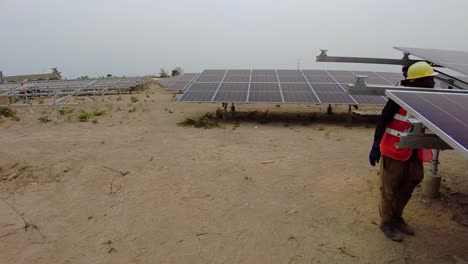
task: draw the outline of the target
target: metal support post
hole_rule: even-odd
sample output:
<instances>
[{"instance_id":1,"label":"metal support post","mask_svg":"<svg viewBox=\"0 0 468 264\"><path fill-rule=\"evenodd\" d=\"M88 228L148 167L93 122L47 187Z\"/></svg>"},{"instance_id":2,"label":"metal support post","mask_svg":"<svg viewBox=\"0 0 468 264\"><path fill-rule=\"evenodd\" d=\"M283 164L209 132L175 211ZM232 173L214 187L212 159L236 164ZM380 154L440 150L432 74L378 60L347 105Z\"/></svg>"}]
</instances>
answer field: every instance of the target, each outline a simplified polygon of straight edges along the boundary
<instances>
[{"instance_id":1,"label":"metal support post","mask_svg":"<svg viewBox=\"0 0 468 264\"><path fill-rule=\"evenodd\" d=\"M423 196L430 198L437 198L439 195L441 180L441 176L437 174L439 161L439 157L440 149L435 149L434 152L433 156L431 174L429 175L425 175L425 176L422 183L422 192Z\"/></svg>"},{"instance_id":2,"label":"metal support post","mask_svg":"<svg viewBox=\"0 0 468 264\"><path fill-rule=\"evenodd\" d=\"M332 107L330 103L327 108L327 114L332 114Z\"/></svg>"},{"instance_id":3,"label":"metal support post","mask_svg":"<svg viewBox=\"0 0 468 264\"><path fill-rule=\"evenodd\" d=\"M235 114L235 107L234 103L231 103L231 116L234 116Z\"/></svg>"},{"instance_id":4,"label":"metal support post","mask_svg":"<svg viewBox=\"0 0 468 264\"><path fill-rule=\"evenodd\" d=\"M223 110L223 122L226 122L227 120L227 111L228 103L223 102L222 104Z\"/></svg>"},{"instance_id":5,"label":"metal support post","mask_svg":"<svg viewBox=\"0 0 468 264\"><path fill-rule=\"evenodd\" d=\"M348 124L351 124L352 122L352 112L351 107L353 106L349 105L348 108L348 114L346 120Z\"/></svg>"}]
</instances>

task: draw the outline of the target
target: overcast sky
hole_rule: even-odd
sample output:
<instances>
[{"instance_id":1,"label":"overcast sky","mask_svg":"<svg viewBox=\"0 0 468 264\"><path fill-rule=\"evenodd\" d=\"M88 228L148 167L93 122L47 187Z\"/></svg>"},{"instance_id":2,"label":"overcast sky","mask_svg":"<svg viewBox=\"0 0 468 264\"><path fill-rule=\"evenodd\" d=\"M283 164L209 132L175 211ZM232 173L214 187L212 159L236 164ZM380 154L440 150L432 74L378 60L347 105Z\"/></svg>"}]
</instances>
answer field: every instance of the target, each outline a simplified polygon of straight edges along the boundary
<instances>
[{"instance_id":1,"label":"overcast sky","mask_svg":"<svg viewBox=\"0 0 468 264\"><path fill-rule=\"evenodd\" d=\"M463 50L468 50L468 1L464 0L354 0L282 0L181 0L175 1L137 0L0 0L0 69L7 75L49 72L49 68L57 66L68 79L84 75L99 76L109 73L130 76L150 74L158 74L161 67L169 69L179 65L187 72L198 72L207 68L297 68L298 57L303 68L385 70L398 70L398 68L369 65L347 65L332 63L316 63L315 58L321 48L329 49L329 55L346 56L363 56L401 58L401 53L393 49L393 46L403 46Z\"/></svg>"}]
</instances>

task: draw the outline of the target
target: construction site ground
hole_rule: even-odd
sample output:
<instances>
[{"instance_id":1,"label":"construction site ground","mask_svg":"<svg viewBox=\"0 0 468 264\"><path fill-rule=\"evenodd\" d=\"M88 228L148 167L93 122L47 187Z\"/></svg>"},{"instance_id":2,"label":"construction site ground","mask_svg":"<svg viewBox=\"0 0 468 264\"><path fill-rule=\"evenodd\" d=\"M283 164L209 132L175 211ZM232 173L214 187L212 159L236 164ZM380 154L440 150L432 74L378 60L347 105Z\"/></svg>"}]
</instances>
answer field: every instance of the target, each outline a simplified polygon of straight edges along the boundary
<instances>
[{"instance_id":1,"label":"construction site ground","mask_svg":"<svg viewBox=\"0 0 468 264\"><path fill-rule=\"evenodd\" d=\"M0 124L0 263L275 263L468 263L468 161L454 151L441 151L439 173L442 177L441 196L437 199L424 198L418 186L403 215L417 233L415 237L405 236L402 243L389 241L379 229L377 167L369 166L368 155L373 140L374 126L372 121L353 120L351 126L342 119L348 110L347 106L334 107L335 114L326 115L326 105L237 105L237 113L251 118L221 123L212 129L177 124L191 118L196 121L207 112L214 113L220 105L177 103L178 94L169 93L155 83L149 89L132 94L103 96L95 98L83 97L71 99L75 104L62 110L62 115L46 107L18 108L17 119L2 118ZM80 110L92 114L86 123L79 120ZM363 107L359 111L379 111L379 107ZM34 99L38 105L54 99Z\"/></svg>"}]
</instances>

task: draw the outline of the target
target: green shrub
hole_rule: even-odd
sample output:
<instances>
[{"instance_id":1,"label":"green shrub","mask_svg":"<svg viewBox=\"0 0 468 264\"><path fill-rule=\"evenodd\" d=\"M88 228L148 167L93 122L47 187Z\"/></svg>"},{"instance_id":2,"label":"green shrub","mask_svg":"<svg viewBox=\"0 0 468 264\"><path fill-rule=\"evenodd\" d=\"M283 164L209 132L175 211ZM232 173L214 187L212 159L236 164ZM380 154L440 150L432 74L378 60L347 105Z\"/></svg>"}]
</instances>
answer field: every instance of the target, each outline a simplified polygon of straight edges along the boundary
<instances>
[{"instance_id":1,"label":"green shrub","mask_svg":"<svg viewBox=\"0 0 468 264\"><path fill-rule=\"evenodd\" d=\"M0 107L0 116L8 117L12 117L16 116L16 111L10 108L6 107Z\"/></svg>"},{"instance_id":2,"label":"green shrub","mask_svg":"<svg viewBox=\"0 0 468 264\"><path fill-rule=\"evenodd\" d=\"M92 116L92 114L88 112L83 112L79 114L79 120L83 122L85 122L89 120Z\"/></svg>"},{"instance_id":3,"label":"green shrub","mask_svg":"<svg viewBox=\"0 0 468 264\"><path fill-rule=\"evenodd\" d=\"M135 103L139 101L138 97L134 96L130 96L132 97L130 99L132 103Z\"/></svg>"}]
</instances>

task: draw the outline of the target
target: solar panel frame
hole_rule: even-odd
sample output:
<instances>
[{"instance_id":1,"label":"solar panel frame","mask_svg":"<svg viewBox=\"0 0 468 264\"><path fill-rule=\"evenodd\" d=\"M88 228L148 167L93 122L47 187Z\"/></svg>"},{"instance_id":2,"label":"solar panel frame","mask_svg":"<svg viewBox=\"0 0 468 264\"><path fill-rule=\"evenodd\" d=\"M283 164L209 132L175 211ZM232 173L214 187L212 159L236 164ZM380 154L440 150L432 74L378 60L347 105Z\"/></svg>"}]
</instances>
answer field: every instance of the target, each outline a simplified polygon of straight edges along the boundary
<instances>
[{"instance_id":1,"label":"solar panel frame","mask_svg":"<svg viewBox=\"0 0 468 264\"><path fill-rule=\"evenodd\" d=\"M468 52L464 51L447 50L435 49L415 48L405 47L393 47L396 49L401 51L431 62L438 64L452 70L459 72L463 74L468 75Z\"/></svg>"},{"instance_id":2,"label":"solar panel frame","mask_svg":"<svg viewBox=\"0 0 468 264\"><path fill-rule=\"evenodd\" d=\"M387 90L385 94L417 119L454 149L461 153L464 158L468 160L468 136L466 132L468 129L468 94L422 92L406 91L397 91ZM460 138L460 133L453 132L457 130L463 130L465 138ZM451 101L445 107L441 107L445 99ZM429 101L428 96L436 97L437 100ZM411 97L419 97L415 100L417 103L411 102ZM453 111L449 112L447 107L451 107ZM458 105L460 109L453 109ZM447 127L441 127L441 125L445 124ZM455 98L461 102L454 101ZM452 121L453 124L447 124Z\"/></svg>"}]
</instances>

